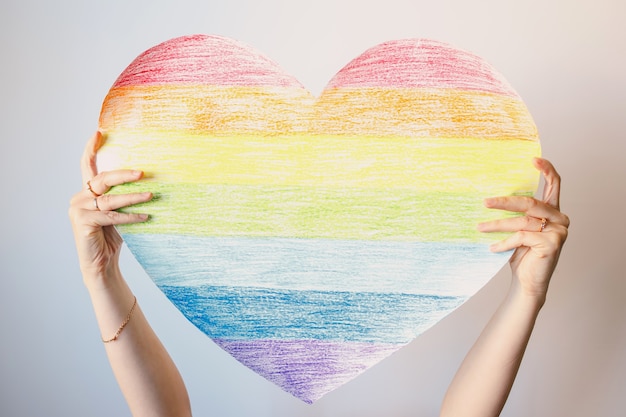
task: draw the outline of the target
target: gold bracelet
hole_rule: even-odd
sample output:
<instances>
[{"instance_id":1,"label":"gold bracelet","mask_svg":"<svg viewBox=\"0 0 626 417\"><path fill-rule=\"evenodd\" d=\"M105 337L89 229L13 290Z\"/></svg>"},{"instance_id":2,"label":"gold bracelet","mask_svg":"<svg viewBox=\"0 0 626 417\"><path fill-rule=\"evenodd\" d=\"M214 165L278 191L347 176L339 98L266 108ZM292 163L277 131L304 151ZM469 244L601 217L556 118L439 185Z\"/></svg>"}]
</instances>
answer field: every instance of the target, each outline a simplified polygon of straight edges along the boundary
<instances>
[{"instance_id":1,"label":"gold bracelet","mask_svg":"<svg viewBox=\"0 0 626 417\"><path fill-rule=\"evenodd\" d=\"M119 336L123 330L130 320L133 312L137 304L137 299L135 295L134 298L134 302L128 314L123 322L115 334L111 339L106 340L102 337L102 342L104 343L108 343L117 340Z\"/></svg>"}]
</instances>

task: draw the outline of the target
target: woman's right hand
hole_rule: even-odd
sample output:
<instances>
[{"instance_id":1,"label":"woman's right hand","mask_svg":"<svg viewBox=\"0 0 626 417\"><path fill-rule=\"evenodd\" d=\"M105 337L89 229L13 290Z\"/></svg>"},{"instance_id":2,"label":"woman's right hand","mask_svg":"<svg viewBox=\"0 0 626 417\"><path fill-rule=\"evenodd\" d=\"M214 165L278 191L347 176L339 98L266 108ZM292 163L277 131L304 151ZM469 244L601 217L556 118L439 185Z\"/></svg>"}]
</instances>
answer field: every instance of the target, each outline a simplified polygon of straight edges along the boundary
<instances>
[{"instance_id":1,"label":"woman's right hand","mask_svg":"<svg viewBox=\"0 0 626 417\"><path fill-rule=\"evenodd\" d=\"M144 172L132 170L120 170L97 173L96 154L103 142L102 133L98 132L92 136L87 144L81 160L81 169L84 188L73 196L70 203L69 216L72 224L81 270L87 287L102 285L106 286L108 278L119 274L118 261L123 240L114 226L120 224L136 223L145 221L149 218L146 214L124 213L116 212L117 209L151 200L153 195L149 192L117 195L111 194L106 194L113 186L140 180Z\"/></svg>"}]
</instances>

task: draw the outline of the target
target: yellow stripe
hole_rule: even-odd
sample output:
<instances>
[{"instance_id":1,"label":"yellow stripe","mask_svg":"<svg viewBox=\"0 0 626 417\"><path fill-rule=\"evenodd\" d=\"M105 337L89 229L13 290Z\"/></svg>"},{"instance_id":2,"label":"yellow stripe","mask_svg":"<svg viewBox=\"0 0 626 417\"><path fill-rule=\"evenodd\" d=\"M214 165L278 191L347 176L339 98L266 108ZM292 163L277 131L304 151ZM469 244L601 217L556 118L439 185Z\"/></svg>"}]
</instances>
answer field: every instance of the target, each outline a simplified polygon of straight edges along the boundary
<instances>
[{"instance_id":1,"label":"yellow stripe","mask_svg":"<svg viewBox=\"0 0 626 417\"><path fill-rule=\"evenodd\" d=\"M165 183L289 186L300 186L334 188L405 188L425 192L477 192L481 195L501 195L535 190L538 178L531 162L532 157L540 155L540 143L523 140L500 140L437 138L380 138L300 135L264 138L247 136L218 137L186 135L174 132L153 133L143 132L110 132L98 156L99 170L130 168L144 170L152 180Z\"/></svg>"},{"instance_id":2,"label":"yellow stripe","mask_svg":"<svg viewBox=\"0 0 626 417\"><path fill-rule=\"evenodd\" d=\"M99 126L105 131L128 130L178 130L190 134L205 134L220 135L243 134L276 135L308 132L314 134L346 134L361 136L475 137L480 138L538 140L537 129L524 103L518 98L492 93L447 89L392 89L386 88L332 89L325 91L317 102L305 89L277 87L233 87L198 85L165 85L161 86L138 86L115 88L110 91L103 104Z\"/></svg>"}]
</instances>

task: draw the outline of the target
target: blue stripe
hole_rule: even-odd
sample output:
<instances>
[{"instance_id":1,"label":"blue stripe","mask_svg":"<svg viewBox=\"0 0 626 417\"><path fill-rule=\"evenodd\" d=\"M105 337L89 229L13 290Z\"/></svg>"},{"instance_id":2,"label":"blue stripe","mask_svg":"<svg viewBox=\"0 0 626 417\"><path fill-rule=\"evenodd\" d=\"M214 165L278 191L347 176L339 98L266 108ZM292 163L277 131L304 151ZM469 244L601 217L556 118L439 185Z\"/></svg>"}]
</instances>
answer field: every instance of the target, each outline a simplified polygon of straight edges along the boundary
<instances>
[{"instance_id":1,"label":"blue stripe","mask_svg":"<svg viewBox=\"0 0 626 417\"><path fill-rule=\"evenodd\" d=\"M198 286L191 287L177 286L161 286L160 288L188 319L211 338L236 339L318 340L375 343L407 343L413 339L463 302L464 298L454 297L422 296L407 294L386 294L319 291L300 291L234 287Z\"/></svg>"}]
</instances>

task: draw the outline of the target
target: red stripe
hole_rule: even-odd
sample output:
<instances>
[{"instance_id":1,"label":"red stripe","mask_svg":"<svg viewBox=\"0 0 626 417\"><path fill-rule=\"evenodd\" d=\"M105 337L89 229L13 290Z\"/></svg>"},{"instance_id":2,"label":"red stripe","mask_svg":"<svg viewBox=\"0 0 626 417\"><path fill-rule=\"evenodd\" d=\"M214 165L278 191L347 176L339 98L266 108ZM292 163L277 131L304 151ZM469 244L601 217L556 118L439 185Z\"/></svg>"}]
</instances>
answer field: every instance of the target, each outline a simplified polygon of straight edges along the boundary
<instances>
[{"instance_id":1,"label":"red stripe","mask_svg":"<svg viewBox=\"0 0 626 417\"><path fill-rule=\"evenodd\" d=\"M345 87L350 88L370 87L389 88L439 88L489 92L511 96L517 96L517 94L504 78L489 64L481 58L468 52L457 49L444 43L423 39L407 39L383 43L369 49L344 67L330 82L327 88Z\"/></svg>"},{"instance_id":2,"label":"red stripe","mask_svg":"<svg viewBox=\"0 0 626 417\"><path fill-rule=\"evenodd\" d=\"M197 85L237 86L258 86L303 87L294 77L286 73L275 63L246 45L224 37L203 35L192 35L172 39L162 43L144 52L133 61L116 80L113 87L140 85L186 84Z\"/></svg>"},{"instance_id":3,"label":"red stripe","mask_svg":"<svg viewBox=\"0 0 626 417\"><path fill-rule=\"evenodd\" d=\"M454 48L447 44L425 39L408 39L387 42L369 49L344 67L330 82L327 88L354 88L367 87L390 88L437 88L487 92L517 97L516 93L508 83L492 66L476 55ZM114 87L141 85L155 85L174 84L228 86L271 86L305 88L294 77L286 73L274 62L245 44L221 36L193 35L169 40L146 51L136 58L115 82Z\"/></svg>"}]
</instances>

